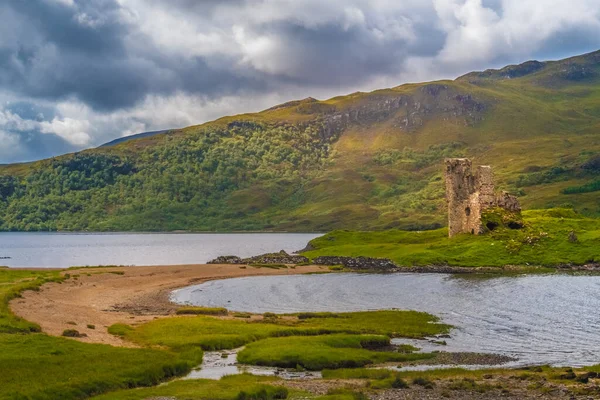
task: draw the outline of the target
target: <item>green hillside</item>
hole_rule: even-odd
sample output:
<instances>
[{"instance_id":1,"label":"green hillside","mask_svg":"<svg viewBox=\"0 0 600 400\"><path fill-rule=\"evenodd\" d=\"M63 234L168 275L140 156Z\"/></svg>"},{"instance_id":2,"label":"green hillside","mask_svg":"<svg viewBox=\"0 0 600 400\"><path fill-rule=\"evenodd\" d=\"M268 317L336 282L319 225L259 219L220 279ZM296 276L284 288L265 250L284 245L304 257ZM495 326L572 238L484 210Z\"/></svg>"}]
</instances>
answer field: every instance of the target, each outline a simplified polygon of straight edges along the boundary
<instances>
[{"instance_id":1,"label":"green hillside","mask_svg":"<svg viewBox=\"0 0 600 400\"><path fill-rule=\"evenodd\" d=\"M0 230L261 230L324 231L335 229L433 228L445 225L445 203L440 161L445 157L466 156L494 168L498 185L517 194L525 208L573 207L584 215L600 216L600 51L570 59L546 63L530 62L497 70L470 73L455 80L406 85L367 93L356 93L323 101L308 99L288 103L254 114L246 114L122 143L32 163L0 167Z\"/></svg>"}]
</instances>

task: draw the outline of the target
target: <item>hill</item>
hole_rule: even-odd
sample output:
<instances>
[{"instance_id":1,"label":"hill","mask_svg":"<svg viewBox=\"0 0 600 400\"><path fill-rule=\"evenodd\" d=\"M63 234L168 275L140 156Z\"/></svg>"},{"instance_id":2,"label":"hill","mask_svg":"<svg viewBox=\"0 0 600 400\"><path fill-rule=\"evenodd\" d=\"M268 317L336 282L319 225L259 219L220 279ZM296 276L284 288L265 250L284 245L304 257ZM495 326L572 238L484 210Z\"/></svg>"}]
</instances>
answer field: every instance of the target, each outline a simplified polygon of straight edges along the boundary
<instances>
[{"instance_id":1,"label":"hill","mask_svg":"<svg viewBox=\"0 0 600 400\"><path fill-rule=\"evenodd\" d=\"M98 147L108 147L112 146L132 140L137 139L144 138L148 137L167 132L167 130L162 130L160 131L153 131L140 133L127 136L118 138L103 144Z\"/></svg>"},{"instance_id":2,"label":"hill","mask_svg":"<svg viewBox=\"0 0 600 400\"><path fill-rule=\"evenodd\" d=\"M470 73L455 80L406 85L365 93L355 93L322 101L310 98L286 103L258 113L227 117L202 125L180 129L41 161L0 167L0 230L245 230L325 231L334 229L435 228L445 225L444 188L440 161L445 157L470 157L476 163L492 165L498 186L516 193L525 208L573 207L586 216L600 216L600 134L600 51L560 61L548 62L531 61L497 70Z\"/></svg>"}]
</instances>

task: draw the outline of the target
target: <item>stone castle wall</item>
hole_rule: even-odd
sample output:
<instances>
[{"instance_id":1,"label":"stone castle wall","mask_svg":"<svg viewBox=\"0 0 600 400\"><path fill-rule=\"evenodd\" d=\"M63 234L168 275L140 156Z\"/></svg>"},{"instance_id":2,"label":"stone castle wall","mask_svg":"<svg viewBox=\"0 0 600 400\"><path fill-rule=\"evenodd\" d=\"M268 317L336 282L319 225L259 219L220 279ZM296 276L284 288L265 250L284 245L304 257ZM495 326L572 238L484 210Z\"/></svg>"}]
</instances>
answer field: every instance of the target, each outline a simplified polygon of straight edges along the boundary
<instances>
[{"instance_id":1,"label":"stone castle wall","mask_svg":"<svg viewBox=\"0 0 600 400\"><path fill-rule=\"evenodd\" d=\"M486 228L482 225L481 217L482 212L491 207L500 207L512 211L520 211L520 206L517 198L505 192L496 195L492 170L490 166L478 166L474 174L471 160L464 158L445 159L446 196L448 205L448 224L450 237L460 233L482 234Z\"/></svg>"}]
</instances>

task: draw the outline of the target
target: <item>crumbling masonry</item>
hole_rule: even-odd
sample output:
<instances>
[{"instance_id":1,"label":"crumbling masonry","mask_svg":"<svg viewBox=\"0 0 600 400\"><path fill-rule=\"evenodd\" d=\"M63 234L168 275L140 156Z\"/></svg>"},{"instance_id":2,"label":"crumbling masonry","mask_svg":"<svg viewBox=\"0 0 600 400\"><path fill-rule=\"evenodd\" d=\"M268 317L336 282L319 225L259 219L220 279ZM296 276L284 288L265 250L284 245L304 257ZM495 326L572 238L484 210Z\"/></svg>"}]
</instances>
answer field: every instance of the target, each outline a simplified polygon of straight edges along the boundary
<instances>
[{"instance_id":1,"label":"crumbling masonry","mask_svg":"<svg viewBox=\"0 0 600 400\"><path fill-rule=\"evenodd\" d=\"M496 194L493 179L492 171L490 166L479 166L473 174L471 160L464 158L445 159L446 196L448 207L449 237L462 233L480 234L485 232L486 228L482 223L482 212L493 207L499 207L512 212L520 212L520 205L516 197L504 192Z\"/></svg>"}]
</instances>

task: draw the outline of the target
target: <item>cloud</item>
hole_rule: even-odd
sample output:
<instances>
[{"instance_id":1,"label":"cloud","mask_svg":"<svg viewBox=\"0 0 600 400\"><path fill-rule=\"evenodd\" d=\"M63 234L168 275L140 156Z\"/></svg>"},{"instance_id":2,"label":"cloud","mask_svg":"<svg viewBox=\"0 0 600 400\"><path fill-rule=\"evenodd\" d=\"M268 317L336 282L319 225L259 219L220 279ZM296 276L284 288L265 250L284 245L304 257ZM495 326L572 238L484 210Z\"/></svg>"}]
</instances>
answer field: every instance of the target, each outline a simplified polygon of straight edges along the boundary
<instances>
[{"instance_id":1,"label":"cloud","mask_svg":"<svg viewBox=\"0 0 600 400\"><path fill-rule=\"evenodd\" d=\"M322 98L351 92L393 86L406 82L455 77L466 72L523 61L563 57L600 48L600 9L594 0L309 0L6 0L0 4L0 105L0 131L14 141L0 141L0 149L17 140L22 152L0 152L0 161L33 159L100 144L122 135L200 123L227 114L256 111L287 100L310 96Z\"/></svg>"}]
</instances>

